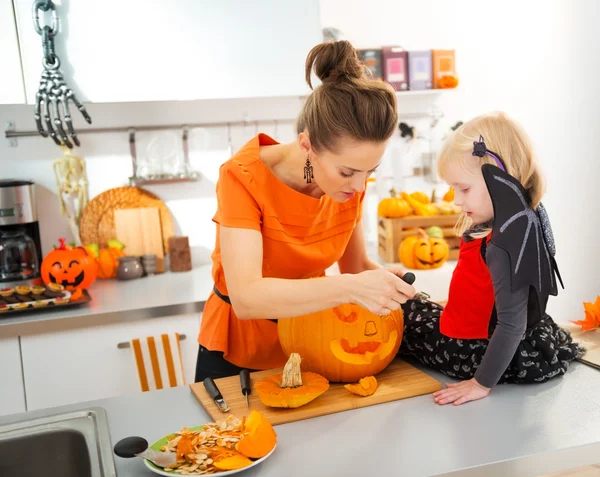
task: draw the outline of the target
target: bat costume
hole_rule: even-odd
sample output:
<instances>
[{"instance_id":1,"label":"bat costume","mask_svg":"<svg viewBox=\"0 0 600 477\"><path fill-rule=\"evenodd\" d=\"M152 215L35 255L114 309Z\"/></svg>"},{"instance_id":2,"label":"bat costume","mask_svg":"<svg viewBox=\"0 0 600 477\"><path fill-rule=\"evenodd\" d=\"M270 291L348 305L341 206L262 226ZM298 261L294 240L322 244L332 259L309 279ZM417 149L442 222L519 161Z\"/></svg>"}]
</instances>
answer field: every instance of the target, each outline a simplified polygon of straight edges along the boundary
<instances>
[{"instance_id":1,"label":"bat costume","mask_svg":"<svg viewBox=\"0 0 600 477\"><path fill-rule=\"evenodd\" d=\"M453 378L468 379L475 377L481 385L488 387L504 382L542 382L566 372L570 362L584 354L583 348L573 342L569 333L558 326L546 312L548 297L558 293L558 284L562 282L555 258L555 245L548 217L542 203L534 210L531 206L529 196L520 183L508 173L501 157L487 148L481 136L474 144L473 156L482 157L486 154L493 158L496 164L483 164L482 173L493 204L494 217L490 223L478 225L462 234L458 261L450 283L448 304L444 307L426 300L417 299L407 301L403 306L405 325L401 354L413 355L424 364ZM491 228L491 233L483 238L471 238L472 233Z\"/></svg>"}]
</instances>

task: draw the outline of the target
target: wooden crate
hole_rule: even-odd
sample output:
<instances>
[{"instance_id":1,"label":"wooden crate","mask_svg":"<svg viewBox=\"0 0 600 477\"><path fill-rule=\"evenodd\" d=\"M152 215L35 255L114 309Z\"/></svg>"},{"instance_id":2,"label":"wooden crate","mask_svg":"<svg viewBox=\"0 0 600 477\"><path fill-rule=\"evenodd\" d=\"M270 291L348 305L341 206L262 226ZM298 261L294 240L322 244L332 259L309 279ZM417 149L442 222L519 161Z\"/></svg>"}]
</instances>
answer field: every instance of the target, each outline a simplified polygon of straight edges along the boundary
<instances>
[{"instance_id":1,"label":"wooden crate","mask_svg":"<svg viewBox=\"0 0 600 477\"><path fill-rule=\"evenodd\" d=\"M450 248L449 260L456 260L458 257L460 238L454 233L454 227L460 215L458 214L450 215L422 216L409 216L401 218L378 218L378 244L379 256L385 261L389 263L399 263L398 250L401 242L405 237L415 235L417 228L425 229L431 226L437 226L441 228L445 239L448 243Z\"/></svg>"}]
</instances>

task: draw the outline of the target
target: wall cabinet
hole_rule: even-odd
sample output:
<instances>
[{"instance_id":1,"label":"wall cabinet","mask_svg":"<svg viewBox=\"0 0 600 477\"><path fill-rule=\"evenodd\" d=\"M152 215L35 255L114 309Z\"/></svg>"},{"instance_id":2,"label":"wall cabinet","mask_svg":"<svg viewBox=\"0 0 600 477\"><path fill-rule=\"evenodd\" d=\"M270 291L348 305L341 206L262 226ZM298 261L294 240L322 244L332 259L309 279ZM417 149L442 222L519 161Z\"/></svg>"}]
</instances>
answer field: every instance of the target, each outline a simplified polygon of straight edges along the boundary
<instances>
[{"instance_id":1,"label":"wall cabinet","mask_svg":"<svg viewBox=\"0 0 600 477\"><path fill-rule=\"evenodd\" d=\"M0 415L7 415L25 411L25 400L19 343L19 338L0 339Z\"/></svg>"}]
</instances>

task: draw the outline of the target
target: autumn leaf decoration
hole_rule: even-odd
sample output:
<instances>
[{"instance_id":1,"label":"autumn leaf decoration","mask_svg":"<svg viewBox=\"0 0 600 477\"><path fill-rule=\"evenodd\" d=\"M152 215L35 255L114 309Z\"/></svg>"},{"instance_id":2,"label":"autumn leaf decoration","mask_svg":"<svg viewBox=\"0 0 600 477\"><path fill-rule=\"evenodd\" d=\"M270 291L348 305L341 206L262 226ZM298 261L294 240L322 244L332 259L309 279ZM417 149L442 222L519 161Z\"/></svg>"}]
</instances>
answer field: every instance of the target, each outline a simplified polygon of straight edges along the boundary
<instances>
[{"instance_id":1,"label":"autumn leaf decoration","mask_svg":"<svg viewBox=\"0 0 600 477\"><path fill-rule=\"evenodd\" d=\"M598 327L600 327L600 296L598 296L593 304L588 302L583 302L585 313L585 319L576 321L570 320L571 322L581 326L583 331L589 331Z\"/></svg>"}]
</instances>

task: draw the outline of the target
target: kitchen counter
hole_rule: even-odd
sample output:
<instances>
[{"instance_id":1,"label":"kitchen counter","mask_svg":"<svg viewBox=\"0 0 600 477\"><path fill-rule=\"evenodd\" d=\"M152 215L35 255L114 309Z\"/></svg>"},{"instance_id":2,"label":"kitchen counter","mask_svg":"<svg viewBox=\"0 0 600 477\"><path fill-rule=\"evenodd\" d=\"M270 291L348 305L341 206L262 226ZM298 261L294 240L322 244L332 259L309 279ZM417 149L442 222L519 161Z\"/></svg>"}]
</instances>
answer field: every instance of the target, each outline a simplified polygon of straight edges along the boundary
<instances>
[{"instance_id":1,"label":"kitchen counter","mask_svg":"<svg viewBox=\"0 0 600 477\"><path fill-rule=\"evenodd\" d=\"M580 363L574 363L566 376L544 384L528 385L500 385L485 399L457 407L435 405L430 395L421 396L277 426L278 445L272 456L260 465L241 474L248 477L259 476L269 477L399 475L410 477L437 475L503 477L534 476L600 462L600 372ZM152 442L184 426L194 426L206 422L208 417L187 386L170 389L55 408L51 412L61 412L99 406L107 410L112 443L131 435L140 435ZM141 459L123 459L114 456L118 477L148 476L155 475L146 469ZM48 411L35 411L27 413L0 417L0 425L40 416ZM425 371L443 382L448 381L437 372Z\"/></svg>"},{"instance_id":2,"label":"kitchen counter","mask_svg":"<svg viewBox=\"0 0 600 477\"><path fill-rule=\"evenodd\" d=\"M212 290L213 282L211 274L212 264L197 266L189 272L174 273L168 272L161 274L129 281L107 280L97 280L88 291L92 299L88 304L61 309L24 312L17 314L5 316L0 315L0 338L5 338L44 333L123 322L201 312L205 302ZM429 293L434 301L446 300L448 287L456 262L451 261L444 264L441 268L433 270L411 270L416 276L415 287ZM339 273L336 265L327 270L328 275Z\"/></svg>"}]
</instances>

